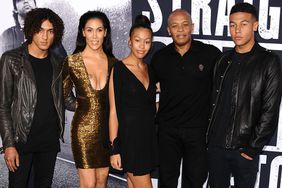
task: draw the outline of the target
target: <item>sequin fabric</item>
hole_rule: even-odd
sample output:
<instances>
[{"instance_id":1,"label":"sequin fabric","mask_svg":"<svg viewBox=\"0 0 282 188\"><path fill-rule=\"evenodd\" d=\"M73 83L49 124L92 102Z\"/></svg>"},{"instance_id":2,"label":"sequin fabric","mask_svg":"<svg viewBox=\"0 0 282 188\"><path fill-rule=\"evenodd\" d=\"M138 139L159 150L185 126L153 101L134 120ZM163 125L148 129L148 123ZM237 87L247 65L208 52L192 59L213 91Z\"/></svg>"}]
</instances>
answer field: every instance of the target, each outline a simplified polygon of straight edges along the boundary
<instances>
[{"instance_id":1,"label":"sequin fabric","mask_svg":"<svg viewBox=\"0 0 282 188\"><path fill-rule=\"evenodd\" d=\"M72 149L76 167L84 169L89 168L97 168L109 166L109 154L105 146L105 140L107 132L105 126L109 126L107 124L108 87L108 80L105 87L100 90L95 90L91 85L87 71L80 53L69 56L65 61L63 71L63 77L64 97L68 96L73 87L75 88L76 98L76 109L73 117L71 131L71 135Z\"/></svg>"}]
</instances>

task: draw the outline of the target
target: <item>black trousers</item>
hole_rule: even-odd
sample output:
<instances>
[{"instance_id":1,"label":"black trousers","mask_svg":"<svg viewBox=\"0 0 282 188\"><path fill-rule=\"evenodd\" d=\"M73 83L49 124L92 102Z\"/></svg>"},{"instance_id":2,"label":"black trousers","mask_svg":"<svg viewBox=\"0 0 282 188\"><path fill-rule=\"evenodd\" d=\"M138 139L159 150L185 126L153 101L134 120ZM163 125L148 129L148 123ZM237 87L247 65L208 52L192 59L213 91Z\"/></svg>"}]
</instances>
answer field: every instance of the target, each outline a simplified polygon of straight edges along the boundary
<instances>
[{"instance_id":1,"label":"black trousers","mask_svg":"<svg viewBox=\"0 0 282 188\"><path fill-rule=\"evenodd\" d=\"M248 160L241 156L239 150L228 150L223 148L217 147L209 147L208 150L209 177L208 183L210 186L210 188L229 188L230 184L231 173L234 177L234 188L253 188L255 184L258 170L259 156L257 156L252 160Z\"/></svg>"},{"instance_id":2,"label":"black trousers","mask_svg":"<svg viewBox=\"0 0 282 188\"><path fill-rule=\"evenodd\" d=\"M206 130L201 128L162 128L160 125L159 134L159 159L160 163L159 172L159 188L176 188L178 183L178 179L180 174L180 170L181 160L183 160L182 173L182 188L201 188L206 180L207 176L207 162L206 153L205 134Z\"/></svg>"},{"instance_id":3,"label":"black trousers","mask_svg":"<svg viewBox=\"0 0 282 188\"><path fill-rule=\"evenodd\" d=\"M27 187L27 185L32 166L33 166L34 186L37 188L47 188L51 187L52 183L53 176L57 153L57 151L54 151L50 152L46 152L32 153L20 154L20 164L17 170L14 172L9 171L9 188L22 188Z\"/></svg>"}]
</instances>

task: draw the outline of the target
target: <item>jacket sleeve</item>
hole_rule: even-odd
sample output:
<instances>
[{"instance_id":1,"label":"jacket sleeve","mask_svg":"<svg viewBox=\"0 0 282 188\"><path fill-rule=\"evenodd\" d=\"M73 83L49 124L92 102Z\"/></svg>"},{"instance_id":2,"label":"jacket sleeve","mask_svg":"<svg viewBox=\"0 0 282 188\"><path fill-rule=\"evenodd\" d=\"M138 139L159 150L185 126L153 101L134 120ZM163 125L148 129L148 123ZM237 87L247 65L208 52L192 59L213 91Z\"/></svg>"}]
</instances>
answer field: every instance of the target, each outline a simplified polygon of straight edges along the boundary
<instances>
[{"instance_id":1,"label":"jacket sleeve","mask_svg":"<svg viewBox=\"0 0 282 188\"><path fill-rule=\"evenodd\" d=\"M11 41L12 40L8 40L12 38L7 34L9 33L8 30L5 30L0 36L0 56L6 51L11 49L11 45L9 49L9 45L8 45Z\"/></svg>"},{"instance_id":2,"label":"jacket sleeve","mask_svg":"<svg viewBox=\"0 0 282 188\"><path fill-rule=\"evenodd\" d=\"M64 62L63 69L63 75L62 73L63 81L63 90L64 102L66 109L71 111L75 111L76 107L76 97L74 95L73 90L72 92L73 87L73 83L70 76L70 71L68 59L67 57Z\"/></svg>"},{"instance_id":3,"label":"jacket sleeve","mask_svg":"<svg viewBox=\"0 0 282 188\"><path fill-rule=\"evenodd\" d=\"M15 146L15 143L13 131L13 126L11 114L11 108L13 96L13 85L14 81L13 78L13 74L11 70L10 63L11 59L7 56L9 55L4 54L1 58L0 63L0 131L4 149L8 147L12 147Z\"/></svg>"},{"instance_id":4,"label":"jacket sleeve","mask_svg":"<svg viewBox=\"0 0 282 188\"><path fill-rule=\"evenodd\" d=\"M253 157L261 152L264 146L268 143L276 129L278 125L279 112L280 106L282 89L281 84L282 84L281 75L281 67L279 57L274 54L271 59L267 62L268 66L266 70L265 81L263 84L261 112L257 126L255 128L254 133L250 141L250 148L246 148L243 152L252 157Z\"/></svg>"}]
</instances>

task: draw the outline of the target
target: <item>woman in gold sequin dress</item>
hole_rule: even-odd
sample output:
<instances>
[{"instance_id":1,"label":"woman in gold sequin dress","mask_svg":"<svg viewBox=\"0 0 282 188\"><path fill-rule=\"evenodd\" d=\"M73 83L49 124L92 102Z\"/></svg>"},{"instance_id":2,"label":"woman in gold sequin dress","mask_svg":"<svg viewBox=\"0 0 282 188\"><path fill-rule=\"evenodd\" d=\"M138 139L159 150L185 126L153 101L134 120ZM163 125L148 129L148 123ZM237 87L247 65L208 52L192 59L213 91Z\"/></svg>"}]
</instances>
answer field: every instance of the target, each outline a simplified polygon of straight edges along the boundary
<instances>
[{"instance_id":1,"label":"woman in gold sequin dress","mask_svg":"<svg viewBox=\"0 0 282 188\"><path fill-rule=\"evenodd\" d=\"M106 142L108 120L108 86L109 74L112 66L115 59L112 53L111 30L109 21L107 17L104 13L97 11L89 11L80 17L79 27L76 45L76 49L73 55L68 56L63 67L63 80L65 103L68 110L76 110L72 121L71 136L73 154L80 180L80 187L91 187L96 188L105 187L109 169L109 154L105 144ZM76 98L72 93L72 88L75 88Z\"/></svg>"}]
</instances>

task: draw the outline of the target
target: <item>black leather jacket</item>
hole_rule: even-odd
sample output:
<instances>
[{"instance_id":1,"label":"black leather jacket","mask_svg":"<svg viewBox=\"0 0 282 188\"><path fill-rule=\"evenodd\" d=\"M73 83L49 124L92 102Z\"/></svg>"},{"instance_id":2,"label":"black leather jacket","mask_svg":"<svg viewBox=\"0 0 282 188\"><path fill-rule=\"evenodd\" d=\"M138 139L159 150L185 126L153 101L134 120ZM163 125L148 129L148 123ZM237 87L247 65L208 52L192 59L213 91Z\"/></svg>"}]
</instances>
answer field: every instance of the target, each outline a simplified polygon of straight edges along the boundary
<instances>
[{"instance_id":1,"label":"black leather jacket","mask_svg":"<svg viewBox=\"0 0 282 188\"><path fill-rule=\"evenodd\" d=\"M263 48L256 43L251 51L251 55L247 57L246 61L241 63L241 67L238 75L233 82L231 104L231 126L228 128L225 140L225 148L234 149L238 149L252 157L261 152L262 149L271 138L278 124L278 120L281 97L281 67L279 57ZM207 138L209 140L209 133L216 128L214 125L215 119L219 116L229 114L218 114L217 111L218 103L222 93L222 84L231 63L231 58L234 50L227 52L220 58L215 67L214 74L214 86L212 94L212 107L209 126L208 125Z\"/></svg>"},{"instance_id":2,"label":"black leather jacket","mask_svg":"<svg viewBox=\"0 0 282 188\"><path fill-rule=\"evenodd\" d=\"M0 131L4 148L15 146L15 143L21 142L25 143L31 128L31 126L37 101L37 90L33 70L28 58L27 44L25 42L21 47L5 52L2 56L0 62ZM63 97L61 72L62 66L62 59L57 58L50 53L50 59L53 69L52 87L51 88L53 96L55 108L56 108L60 122L60 138L63 139L64 123Z\"/></svg>"}]
</instances>

